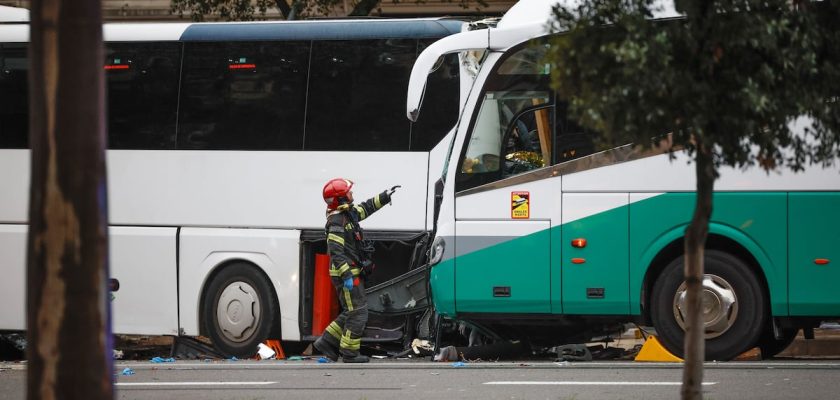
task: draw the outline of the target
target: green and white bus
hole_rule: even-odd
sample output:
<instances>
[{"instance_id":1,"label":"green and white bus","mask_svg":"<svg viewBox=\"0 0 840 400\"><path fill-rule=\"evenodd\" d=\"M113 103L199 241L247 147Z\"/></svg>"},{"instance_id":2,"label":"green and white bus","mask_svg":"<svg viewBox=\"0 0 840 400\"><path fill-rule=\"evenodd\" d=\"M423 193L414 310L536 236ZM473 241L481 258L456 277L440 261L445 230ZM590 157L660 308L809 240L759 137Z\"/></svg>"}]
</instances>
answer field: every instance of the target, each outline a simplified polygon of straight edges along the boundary
<instances>
[{"instance_id":1,"label":"green and white bus","mask_svg":"<svg viewBox=\"0 0 840 400\"><path fill-rule=\"evenodd\" d=\"M599 147L597 138L577 126L550 86L549 68L541 63L551 34L546 25L552 1L518 2L494 28L459 33L437 41L418 57L409 86L407 113L412 121L420 115L424 81L435 59L452 52L483 51L484 58L462 112L450 149L447 165L436 187L435 228L428 272L432 301L438 313L490 330L501 337L530 339L533 343L584 342L633 322L654 328L664 345L675 354L683 354L683 238L695 203L694 167L685 153L677 152L671 161L667 149L641 150L631 145L613 148ZM707 359L727 360L756 345L772 355L782 351L800 329L840 316L840 228L840 172L834 168L809 167L800 173L722 168L716 186L706 250L703 300ZM398 300L409 297L394 290L388 295ZM792 123L800 127L809 123L803 119Z\"/></svg>"}]
</instances>

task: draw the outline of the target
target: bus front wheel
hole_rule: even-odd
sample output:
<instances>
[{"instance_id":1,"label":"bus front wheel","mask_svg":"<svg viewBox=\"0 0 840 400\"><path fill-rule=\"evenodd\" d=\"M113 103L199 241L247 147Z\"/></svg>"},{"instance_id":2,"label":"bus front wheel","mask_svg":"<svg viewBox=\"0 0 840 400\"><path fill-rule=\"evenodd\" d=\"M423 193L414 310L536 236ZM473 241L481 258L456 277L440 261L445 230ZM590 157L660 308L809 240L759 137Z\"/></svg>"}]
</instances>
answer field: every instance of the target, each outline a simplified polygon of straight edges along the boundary
<instances>
[{"instance_id":1,"label":"bus front wheel","mask_svg":"<svg viewBox=\"0 0 840 400\"><path fill-rule=\"evenodd\" d=\"M267 339L273 324L277 308L277 302L268 280L257 268L245 263L236 263L223 268L212 280L205 293L203 315L207 331L215 347L226 355L242 358L249 357L256 353L259 344Z\"/></svg>"},{"instance_id":2,"label":"bus front wheel","mask_svg":"<svg viewBox=\"0 0 840 400\"><path fill-rule=\"evenodd\" d=\"M705 338L705 360L729 360L752 347L755 346L764 329L767 316L766 304L761 286L756 276L746 264L730 254L714 250L705 250L702 304ZM684 258L680 257L669 264L654 284L651 300L651 317L660 340L669 351L683 358L684 351L685 303Z\"/></svg>"}]
</instances>

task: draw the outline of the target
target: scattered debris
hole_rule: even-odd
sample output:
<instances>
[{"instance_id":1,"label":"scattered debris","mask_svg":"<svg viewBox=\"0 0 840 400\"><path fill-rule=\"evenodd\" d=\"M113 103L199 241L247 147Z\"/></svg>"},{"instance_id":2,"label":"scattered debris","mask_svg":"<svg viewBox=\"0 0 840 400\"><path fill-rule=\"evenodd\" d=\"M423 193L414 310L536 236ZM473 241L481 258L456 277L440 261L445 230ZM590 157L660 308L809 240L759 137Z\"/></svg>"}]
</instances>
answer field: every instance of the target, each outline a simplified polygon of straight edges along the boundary
<instances>
[{"instance_id":1,"label":"scattered debris","mask_svg":"<svg viewBox=\"0 0 840 400\"><path fill-rule=\"evenodd\" d=\"M136 372L132 369L128 367L124 368L120 374L120 375L127 376L134 375L135 373Z\"/></svg>"},{"instance_id":2,"label":"scattered debris","mask_svg":"<svg viewBox=\"0 0 840 400\"><path fill-rule=\"evenodd\" d=\"M592 354L585 344L568 344L567 345L557 346L549 350L550 353L557 353L557 361L592 361Z\"/></svg>"},{"instance_id":3,"label":"scattered debris","mask_svg":"<svg viewBox=\"0 0 840 400\"><path fill-rule=\"evenodd\" d=\"M166 363L175 362L175 359L170 357L170 358L155 357L150 360L153 363Z\"/></svg>"},{"instance_id":4,"label":"scattered debris","mask_svg":"<svg viewBox=\"0 0 840 400\"><path fill-rule=\"evenodd\" d=\"M124 352L121 350L113 349L113 358L119 360L123 358L124 356Z\"/></svg>"},{"instance_id":5,"label":"scattered debris","mask_svg":"<svg viewBox=\"0 0 840 400\"><path fill-rule=\"evenodd\" d=\"M222 359L226 358L223 354L219 352L209 344L192 337L178 336L173 338L171 346L170 356L185 359Z\"/></svg>"},{"instance_id":6,"label":"scattered debris","mask_svg":"<svg viewBox=\"0 0 840 400\"><path fill-rule=\"evenodd\" d=\"M465 367L466 365L466 363L460 361L450 364L454 367Z\"/></svg>"},{"instance_id":7,"label":"scattered debris","mask_svg":"<svg viewBox=\"0 0 840 400\"><path fill-rule=\"evenodd\" d=\"M292 356L287 358L288 361L300 361L304 360L304 357L298 356Z\"/></svg>"},{"instance_id":8,"label":"scattered debris","mask_svg":"<svg viewBox=\"0 0 840 400\"><path fill-rule=\"evenodd\" d=\"M0 335L0 360L7 361L13 361L25 359L25 353L27 342L24 334L11 333L13 334L6 334Z\"/></svg>"},{"instance_id":9,"label":"scattered debris","mask_svg":"<svg viewBox=\"0 0 840 400\"><path fill-rule=\"evenodd\" d=\"M319 363L328 363L332 362L331 360L325 357L321 357L316 361ZM290 359L291 361L291 358Z\"/></svg>"},{"instance_id":10,"label":"scattered debris","mask_svg":"<svg viewBox=\"0 0 840 400\"><path fill-rule=\"evenodd\" d=\"M271 348L265 344L261 343L258 346L258 350L257 352L259 359L265 360L268 359L273 359L275 358L277 353Z\"/></svg>"}]
</instances>

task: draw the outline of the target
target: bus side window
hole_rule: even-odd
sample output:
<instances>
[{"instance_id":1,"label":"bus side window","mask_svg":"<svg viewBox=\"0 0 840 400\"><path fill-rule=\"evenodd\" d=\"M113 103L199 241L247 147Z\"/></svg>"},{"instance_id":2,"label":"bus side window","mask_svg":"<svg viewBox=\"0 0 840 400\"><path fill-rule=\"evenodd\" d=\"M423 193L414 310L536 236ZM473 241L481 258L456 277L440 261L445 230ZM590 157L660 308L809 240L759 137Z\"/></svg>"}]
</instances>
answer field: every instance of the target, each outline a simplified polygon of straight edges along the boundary
<instances>
[{"instance_id":1,"label":"bus side window","mask_svg":"<svg viewBox=\"0 0 840 400\"><path fill-rule=\"evenodd\" d=\"M350 41L326 40L313 42L306 118L304 150L346 151L409 151L411 123L405 118L404 104L406 84L416 57L417 39L376 39Z\"/></svg>"},{"instance_id":2,"label":"bus side window","mask_svg":"<svg viewBox=\"0 0 840 400\"><path fill-rule=\"evenodd\" d=\"M106 56L104 64L108 114L108 147L114 149L173 149L175 145L175 129L177 108L178 76L180 61L180 45L176 43L140 43L108 43L105 50Z\"/></svg>"},{"instance_id":3,"label":"bus side window","mask_svg":"<svg viewBox=\"0 0 840 400\"><path fill-rule=\"evenodd\" d=\"M509 125L505 140L505 148L503 177L513 176L546 166L551 159L551 150L552 130L550 107L545 106L524 112L514 121Z\"/></svg>"},{"instance_id":4,"label":"bus side window","mask_svg":"<svg viewBox=\"0 0 840 400\"><path fill-rule=\"evenodd\" d=\"M471 136L461 160L459 172L456 177L456 190L464 190L542 167L551 157L550 146L543 146L550 144L551 131L549 95L547 91L519 90L487 91L472 128Z\"/></svg>"},{"instance_id":5,"label":"bus side window","mask_svg":"<svg viewBox=\"0 0 840 400\"><path fill-rule=\"evenodd\" d=\"M595 137L591 132L587 132L568 116L568 106L564 103L558 102L556 107L555 144L555 164L573 160L582 157L595 153Z\"/></svg>"},{"instance_id":6,"label":"bus side window","mask_svg":"<svg viewBox=\"0 0 840 400\"><path fill-rule=\"evenodd\" d=\"M411 151L429 151L454 127L459 115L459 99L460 95L459 88L460 83L458 54L454 53L443 56L435 70L429 75L423 101L423 111L416 122L411 125ZM434 41L432 40L421 40L418 53Z\"/></svg>"},{"instance_id":7,"label":"bus side window","mask_svg":"<svg viewBox=\"0 0 840 400\"><path fill-rule=\"evenodd\" d=\"M28 71L27 48L25 44L2 44L0 48L0 149L22 149L28 147Z\"/></svg>"},{"instance_id":8,"label":"bus side window","mask_svg":"<svg viewBox=\"0 0 840 400\"><path fill-rule=\"evenodd\" d=\"M178 136L178 147L183 149L278 150L302 150L306 94L306 84L309 65L310 41L265 42L187 42L185 49Z\"/></svg>"}]
</instances>

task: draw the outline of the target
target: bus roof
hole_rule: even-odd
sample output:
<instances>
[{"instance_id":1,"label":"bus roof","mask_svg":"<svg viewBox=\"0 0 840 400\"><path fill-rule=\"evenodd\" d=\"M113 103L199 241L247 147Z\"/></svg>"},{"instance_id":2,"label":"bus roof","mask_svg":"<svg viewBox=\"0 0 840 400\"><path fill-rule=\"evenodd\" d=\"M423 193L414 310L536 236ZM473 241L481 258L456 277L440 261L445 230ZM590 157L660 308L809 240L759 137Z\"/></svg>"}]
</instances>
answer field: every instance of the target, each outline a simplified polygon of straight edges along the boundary
<instances>
[{"instance_id":1,"label":"bus roof","mask_svg":"<svg viewBox=\"0 0 840 400\"><path fill-rule=\"evenodd\" d=\"M363 19L359 20L338 20L292 21L253 23L229 23L193 24L188 27L181 37L182 41L251 40L337 40L389 38L438 38L460 32L464 22L457 20L433 19L382 19Z\"/></svg>"},{"instance_id":2,"label":"bus roof","mask_svg":"<svg viewBox=\"0 0 840 400\"><path fill-rule=\"evenodd\" d=\"M22 8L6 6L0 6L0 23L19 22L27 22L29 19L29 10Z\"/></svg>"}]
</instances>

